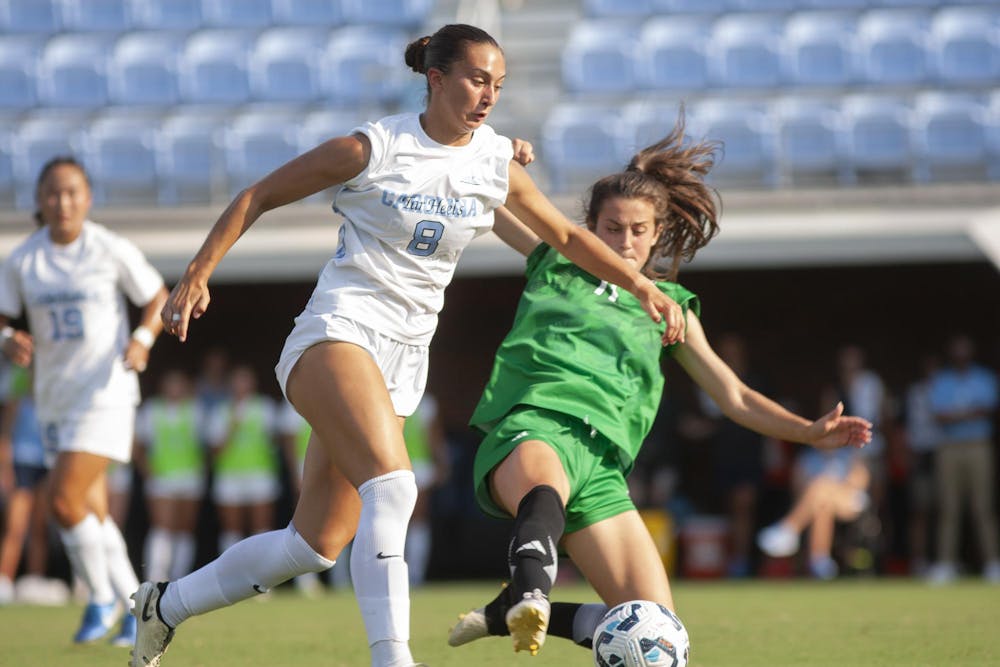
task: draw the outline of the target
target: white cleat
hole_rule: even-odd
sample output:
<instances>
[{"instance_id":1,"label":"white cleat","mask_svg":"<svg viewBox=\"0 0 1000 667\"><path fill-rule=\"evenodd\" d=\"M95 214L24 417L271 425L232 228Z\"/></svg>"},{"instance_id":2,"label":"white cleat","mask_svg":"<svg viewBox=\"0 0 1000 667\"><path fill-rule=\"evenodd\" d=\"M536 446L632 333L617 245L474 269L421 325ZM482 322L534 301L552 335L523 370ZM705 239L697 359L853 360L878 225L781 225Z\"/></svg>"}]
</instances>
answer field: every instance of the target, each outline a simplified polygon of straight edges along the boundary
<instances>
[{"instance_id":1,"label":"white cleat","mask_svg":"<svg viewBox=\"0 0 1000 667\"><path fill-rule=\"evenodd\" d=\"M135 645L131 653L130 667L159 667L162 657L174 635L174 629L170 628L160 617L158 609L160 597L166 585L149 582L144 582L131 598L135 602L132 612L137 621L137 629Z\"/></svg>"},{"instance_id":2,"label":"white cleat","mask_svg":"<svg viewBox=\"0 0 1000 667\"><path fill-rule=\"evenodd\" d=\"M546 596L537 588L532 591L523 594L523 599L509 609L505 616L505 621L511 636L515 652L526 650L534 656L545 642L550 615L551 605Z\"/></svg>"},{"instance_id":3,"label":"white cleat","mask_svg":"<svg viewBox=\"0 0 1000 667\"><path fill-rule=\"evenodd\" d=\"M799 534L782 523L776 523L759 531L757 538L757 544L763 552L772 557L786 557L795 554L799 547Z\"/></svg>"},{"instance_id":4,"label":"white cleat","mask_svg":"<svg viewBox=\"0 0 1000 667\"><path fill-rule=\"evenodd\" d=\"M458 622L450 631L448 642L449 645L455 647L489 636L484 608L480 608L460 615Z\"/></svg>"}]
</instances>

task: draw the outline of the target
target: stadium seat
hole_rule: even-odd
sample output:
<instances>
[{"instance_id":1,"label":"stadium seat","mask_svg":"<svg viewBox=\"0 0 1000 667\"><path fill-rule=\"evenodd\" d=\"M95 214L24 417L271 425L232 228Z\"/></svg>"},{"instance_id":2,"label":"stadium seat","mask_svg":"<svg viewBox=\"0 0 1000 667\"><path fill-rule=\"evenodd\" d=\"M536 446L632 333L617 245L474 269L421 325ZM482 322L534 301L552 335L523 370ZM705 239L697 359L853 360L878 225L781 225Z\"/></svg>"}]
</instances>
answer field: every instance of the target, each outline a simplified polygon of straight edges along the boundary
<instances>
[{"instance_id":1,"label":"stadium seat","mask_svg":"<svg viewBox=\"0 0 1000 667\"><path fill-rule=\"evenodd\" d=\"M64 30L73 31L124 31L133 27L130 9L130 4L128 0L61 0L61 8L62 26Z\"/></svg>"},{"instance_id":2,"label":"stadium seat","mask_svg":"<svg viewBox=\"0 0 1000 667\"><path fill-rule=\"evenodd\" d=\"M785 25L782 61L786 79L798 86L846 86L854 82L856 65L853 41L855 22L853 13L819 11L797 13L791 16Z\"/></svg>"},{"instance_id":3,"label":"stadium seat","mask_svg":"<svg viewBox=\"0 0 1000 667\"><path fill-rule=\"evenodd\" d=\"M107 65L109 46L107 37L96 33L68 33L51 38L44 47L38 69L38 94L41 104L53 107L76 107L97 108L107 104Z\"/></svg>"},{"instance_id":4,"label":"stadium seat","mask_svg":"<svg viewBox=\"0 0 1000 667\"><path fill-rule=\"evenodd\" d=\"M12 150L13 138L12 133L8 128L14 124L2 119L0 123L0 206L13 209L16 191L14 182Z\"/></svg>"},{"instance_id":5,"label":"stadium seat","mask_svg":"<svg viewBox=\"0 0 1000 667\"><path fill-rule=\"evenodd\" d=\"M679 99L666 99L647 98L628 103L623 107L620 116L621 128L621 149L620 153L623 163L629 156L663 138L672 130L680 113L681 103Z\"/></svg>"},{"instance_id":6,"label":"stadium seat","mask_svg":"<svg viewBox=\"0 0 1000 667\"><path fill-rule=\"evenodd\" d=\"M250 77L251 89L254 99L264 101L307 101L317 99L321 94L320 74L317 68L330 31L323 28L274 28L261 34L253 48L250 59Z\"/></svg>"},{"instance_id":7,"label":"stadium seat","mask_svg":"<svg viewBox=\"0 0 1000 667\"><path fill-rule=\"evenodd\" d=\"M642 26L636 55L638 83L643 87L660 90L671 89L692 91L707 87L709 80L705 46L710 36L710 24L708 19L697 15L650 19Z\"/></svg>"},{"instance_id":8,"label":"stadium seat","mask_svg":"<svg viewBox=\"0 0 1000 667\"><path fill-rule=\"evenodd\" d=\"M709 178L714 182L754 186L770 186L776 184L773 126L765 106L755 103L719 98L704 101L692 106L689 113L688 134L696 140L706 139L721 142L721 149L715 166Z\"/></svg>"},{"instance_id":9,"label":"stadium seat","mask_svg":"<svg viewBox=\"0 0 1000 667\"><path fill-rule=\"evenodd\" d=\"M799 0L730 0L729 4L729 8L734 11L749 12L785 12L794 10L799 7Z\"/></svg>"},{"instance_id":10,"label":"stadium seat","mask_svg":"<svg viewBox=\"0 0 1000 667\"><path fill-rule=\"evenodd\" d=\"M945 84L994 83L1000 78L1000 8L960 7L948 7L940 10L934 15L931 25L929 47L936 74L940 81Z\"/></svg>"},{"instance_id":11,"label":"stadium seat","mask_svg":"<svg viewBox=\"0 0 1000 667\"><path fill-rule=\"evenodd\" d=\"M776 145L779 180L784 186L825 180L835 182L843 177L843 162L840 145L841 125L839 109L830 102L814 99L789 97L780 100L771 107L777 129Z\"/></svg>"},{"instance_id":12,"label":"stadium seat","mask_svg":"<svg viewBox=\"0 0 1000 667\"><path fill-rule=\"evenodd\" d=\"M142 203L155 201L157 192L157 174L155 150L155 142L160 120L159 115L143 114L131 110L107 115L92 122L82 137L83 159L91 176L95 203L106 204Z\"/></svg>"},{"instance_id":13,"label":"stadium seat","mask_svg":"<svg viewBox=\"0 0 1000 667\"><path fill-rule=\"evenodd\" d=\"M710 77L714 84L724 87L739 88L769 88L781 84L781 70L779 49L781 34L781 21L769 14L731 14L718 19L713 28L708 48Z\"/></svg>"},{"instance_id":14,"label":"stadium seat","mask_svg":"<svg viewBox=\"0 0 1000 667\"><path fill-rule=\"evenodd\" d=\"M852 183L865 178L886 175L896 180L909 177L912 171L911 126L911 111L899 98L872 94L859 94L845 97L841 106L844 129L843 138L844 156L851 169L846 182Z\"/></svg>"},{"instance_id":15,"label":"stadium seat","mask_svg":"<svg viewBox=\"0 0 1000 667\"><path fill-rule=\"evenodd\" d=\"M309 150L334 137L347 135L352 130L362 124L366 119L361 112L354 110L339 110L326 109L318 111L314 111L307 114L297 122L299 128L298 143L302 152Z\"/></svg>"},{"instance_id":16,"label":"stadium seat","mask_svg":"<svg viewBox=\"0 0 1000 667\"><path fill-rule=\"evenodd\" d=\"M237 2L233 0L202 0L202 12L205 25L219 28L264 28L270 26L272 19L271 0L241 0Z\"/></svg>"},{"instance_id":17,"label":"stadium seat","mask_svg":"<svg viewBox=\"0 0 1000 667\"><path fill-rule=\"evenodd\" d=\"M133 21L137 27L161 30L193 30L202 26L203 21L201 0L132 0Z\"/></svg>"},{"instance_id":18,"label":"stadium seat","mask_svg":"<svg viewBox=\"0 0 1000 667\"><path fill-rule=\"evenodd\" d=\"M913 111L913 140L916 162L915 177L918 181L941 180L980 180L986 175L988 154L987 147L987 109L980 100L970 95L958 93L930 92L916 96Z\"/></svg>"},{"instance_id":19,"label":"stadium seat","mask_svg":"<svg viewBox=\"0 0 1000 667\"><path fill-rule=\"evenodd\" d=\"M562 51L562 80L567 89L576 93L616 93L633 91L637 86L636 67L638 32L632 23L607 19L580 22L573 28Z\"/></svg>"},{"instance_id":20,"label":"stadium seat","mask_svg":"<svg viewBox=\"0 0 1000 667\"><path fill-rule=\"evenodd\" d=\"M0 0L0 34L25 32L53 34L59 30L61 25L58 0Z\"/></svg>"},{"instance_id":21,"label":"stadium seat","mask_svg":"<svg viewBox=\"0 0 1000 667\"><path fill-rule=\"evenodd\" d=\"M423 24L428 18L433 7L433 0L343 0L342 7L344 22L349 24L390 26L398 28L414 28Z\"/></svg>"},{"instance_id":22,"label":"stadium seat","mask_svg":"<svg viewBox=\"0 0 1000 667\"><path fill-rule=\"evenodd\" d=\"M226 170L231 196L235 194L301 153L298 138L299 126L302 120L301 114L285 111L251 111L240 115L225 125L224 146Z\"/></svg>"},{"instance_id":23,"label":"stadium seat","mask_svg":"<svg viewBox=\"0 0 1000 667\"><path fill-rule=\"evenodd\" d=\"M554 189L559 192L566 192L586 187L594 179L622 167L623 137L623 128L616 109L583 104L563 104L553 109L546 118L541 131L541 139L544 161L550 170L550 176Z\"/></svg>"},{"instance_id":24,"label":"stadium seat","mask_svg":"<svg viewBox=\"0 0 1000 667\"><path fill-rule=\"evenodd\" d=\"M143 31L129 33L120 39L113 49L108 68L109 94L112 103L126 105L172 105L178 101L178 65L180 46L183 42L179 35L170 31Z\"/></svg>"},{"instance_id":25,"label":"stadium seat","mask_svg":"<svg viewBox=\"0 0 1000 667\"><path fill-rule=\"evenodd\" d=\"M203 108L178 108L163 121L156 139L156 161L159 178L159 188L158 199L161 204L174 205L185 203L206 203L212 200L214 194L221 191L225 183L225 172L221 148L221 130L231 115L225 109Z\"/></svg>"},{"instance_id":26,"label":"stadium seat","mask_svg":"<svg viewBox=\"0 0 1000 667\"><path fill-rule=\"evenodd\" d=\"M18 208L29 209L35 207L35 185L42 166L51 158L61 155L72 155L79 156L81 145L81 137L86 115L80 111L56 112L49 110L34 113L19 124L12 138L12 163L16 192L16 204Z\"/></svg>"},{"instance_id":27,"label":"stadium seat","mask_svg":"<svg viewBox=\"0 0 1000 667\"><path fill-rule=\"evenodd\" d=\"M36 80L36 64L44 43L44 38L31 35L0 35L0 109L9 110L24 110L33 107L37 103Z\"/></svg>"},{"instance_id":28,"label":"stadium seat","mask_svg":"<svg viewBox=\"0 0 1000 667\"><path fill-rule=\"evenodd\" d=\"M665 15L698 14L716 15L724 12L729 8L728 0L652 0L654 14L660 16Z\"/></svg>"},{"instance_id":29,"label":"stadium seat","mask_svg":"<svg viewBox=\"0 0 1000 667\"><path fill-rule=\"evenodd\" d=\"M875 3L871 0L802 0L801 5L801 9L836 10L862 10L871 8Z\"/></svg>"},{"instance_id":30,"label":"stadium seat","mask_svg":"<svg viewBox=\"0 0 1000 667\"><path fill-rule=\"evenodd\" d=\"M926 45L929 20L927 13L917 10L875 10L865 14L859 19L857 33L858 52L865 78L869 83L879 85L918 84L928 79Z\"/></svg>"},{"instance_id":31,"label":"stadium seat","mask_svg":"<svg viewBox=\"0 0 1000 667\"><path fill-rule=\"evenodd\" d=\"M586 16L601 18L644 17L653 14L654 9L652 0L584 0L584 11Z\"/></svg>"},{"instance_id":32,"label":"stadium seat","mask_svg":"<svg viewBox=\"0 0 1000 667\"><path fill-rule=\"evenodd\" d=\"M297 25L330 28L338 25L343 22L341 3L327 0L273 0L272 7L273 19L276 24Z\"/></svg>"},{"instance_id":33,"label":"stadium seat","mask_svg":"<svg viewBox=\"0 0 1000 667\"><path fill-rule=\"evenodd\" d=\"M185 44L180 57L179 76L181 97L183 101L193 103L220 103L235 104L247 101L250 95L248 68L249 50L254 36L252 32L236 30L205 30L192 35Z\"/></svg>"},{"instance_id":34,"label":"stadium seat","mask_svg":"<svg viewBox=\"0 0 1000 667\"><path fill-rule=\"evenodd\" d=\"M406 34L393 28L385 28L374 26L349 26L333 31L322 53L319 67L322 87L334 105L345 106L360 104L388 104L397 101L402 95L410 75L402 64L402 57L409 40Z\"/></svg>"}]
</instances>

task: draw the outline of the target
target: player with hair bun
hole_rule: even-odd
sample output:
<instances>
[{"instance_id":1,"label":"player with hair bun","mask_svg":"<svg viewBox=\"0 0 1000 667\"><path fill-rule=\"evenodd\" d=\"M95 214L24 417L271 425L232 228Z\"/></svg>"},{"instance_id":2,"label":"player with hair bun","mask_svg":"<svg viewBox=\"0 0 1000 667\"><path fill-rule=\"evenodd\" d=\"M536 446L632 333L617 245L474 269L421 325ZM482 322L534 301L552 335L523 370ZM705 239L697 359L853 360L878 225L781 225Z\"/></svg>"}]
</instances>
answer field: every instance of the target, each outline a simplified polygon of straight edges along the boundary
<instances>
[{"instance_id":1,"label":"player with hair bun","mask_svg":"<svg viewBox=\"0 0 1000 667\"><path fill-rule=\"evenodd\" d=\"M746 386L710 347L699 319L699 298L675 281L681 260L691 258L718 231L715 195L703 180L713 165L714 147L710 142L685 144L683 116L666 138L638 152L624 171L601 179L592 186L585 212L586 227L682 307L687 328L683 338L662 346L662 326L647 320L637 299L565 260L553 247L516 221L498 227L507 242L527 257L527 282L511 330L498 349L492 374L470 422L486 434L475 456L474 475L476 499L487 515L515 519L507 554L511 582L490 604L463 615L449 636L454 647L490 635L511 635L514 649L537 653L549 632L590 648L594 629L609 608L630 600L649 600L674 610L669 583L658 552L629 495L625 479L658 411L664 381L660 361L670 354L731 419L762 434L824 448L865 444L870 438L870 424L859 418L842 416L842 404L815 422L799 417ZM603 604L550 603L548 596L553 585L561 546L601 597Z\"/></svg>"},{"instance_id":2,"label":"player with hair bun","mask_svg":"<svg viewBox=\"0 0 1000 667\"><path fill-rule=\"evenodd\" d=\"M337 248L287 340L275 370L286 397L313 428L304 465L301 493L288 527L254 536L233 545L210 564L174 582L144 583L135 596L139 630L132 666L158 665L177 625L190 617L249 598L300 574L327 569L352 537L351 574L375 667L400 667L414 664L409 645L409 592L403 544L418 490L403 439L403 419L414 411L425 388L429 345L455 265L468 242L494 227L493 210L506 203L534 233L591 272L635 294L648 318L666 321L664 337L671 342L682 333L682 310L647 278L588 231L571 223L541 194L516 158L530 162L530 151L516 154L511 141L485 125L507 75L503 52L491 36L474 26L448 25L406 47L405 62L427 79L428 101L423 113L406 113L363 124L346 136L334 138L284 165L238 194L216 223L172 293L161 315L168 331L185 341L192 320L203 315L209 304L208 279L226 252L262 213L341 184L333 205L344 217Z\"/></svg>"}]
</instances>

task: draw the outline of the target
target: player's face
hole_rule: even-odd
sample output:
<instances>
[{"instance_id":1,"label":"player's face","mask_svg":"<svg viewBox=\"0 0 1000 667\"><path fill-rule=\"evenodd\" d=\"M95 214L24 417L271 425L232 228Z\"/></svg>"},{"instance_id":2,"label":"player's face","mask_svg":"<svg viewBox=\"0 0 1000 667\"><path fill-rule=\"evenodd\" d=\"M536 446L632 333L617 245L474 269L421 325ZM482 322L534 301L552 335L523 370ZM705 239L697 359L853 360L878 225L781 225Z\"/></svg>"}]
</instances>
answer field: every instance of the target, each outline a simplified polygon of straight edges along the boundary
<instances>
[{"instance_id":1,"label":"player's face","mask_svg":"<svg viewBox=\"0 0 1000 667\"><path fill-rule=\"evenodd\" d=\"M89 214L92 201L90 188L82 171L74 165L64 164L53 167L40 185L37 193L39 210L45 224L49 226L51 236L54 241L61 243L69 243L76 239L82 228L82 224Z\"/></svg>"},{"instance_id":2,"label":"player's face","mask_svg":"<svg viewBox=\"0 0 1000 667\"><path fill-rule=\"evenodd\" d=\"M466 48L465 58L454 62L446 75L432 69L434 74L431 78L433 108L442 116L445 123L459 134L469 134L485 122L497 101L506 75L504 57L500 50L489 44L469 43Z\"/></svg>"},{"instance_id":3,"label":"player's face","mask_svg":"<svg viewBox=\"0 0 1000 667\"><path fill-rule=\"evenodd\" d=\"M659 230L655 221L655 209L653 204L645 199L612 197L605 200L598 211L594 233L620 256L639 270L644 266L659 235Z\"/></svg>"}]
</instances>

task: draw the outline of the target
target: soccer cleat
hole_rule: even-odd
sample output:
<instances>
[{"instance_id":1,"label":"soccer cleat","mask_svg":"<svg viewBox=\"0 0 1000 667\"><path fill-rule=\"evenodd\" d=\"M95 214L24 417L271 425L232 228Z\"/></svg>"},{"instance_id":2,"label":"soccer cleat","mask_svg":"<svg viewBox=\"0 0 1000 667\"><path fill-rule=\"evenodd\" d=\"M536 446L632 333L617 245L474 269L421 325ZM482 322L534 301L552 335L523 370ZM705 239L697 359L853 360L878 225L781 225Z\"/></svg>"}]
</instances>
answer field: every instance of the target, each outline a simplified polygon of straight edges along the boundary
<instances>
[{"instance_id":1,"label":"soccer cleat","mask_svg":"<svg viewBox=\"0 0 1000 667\"><path fill-rule=\"evenodd\" d=\"M489 632L486 619L485 608L479 608L460 615L458 622L454 627L450 629L448 640L449 645L455 647L489 636Z\"/></svg>"},{"instance_id":2,"label":"soccer cleat","mask_svg":"<svg viewBox=\"0 0 1000 667\"><path fill-rule=\"evenodd\" d=\"M74 638L74 643L85 643L98 640L105 636L111 629L116 619L117 606L115 602L102 605L91 603L86 606L81 624Z\"/></svg>"},{"instance_id":3,"label":"soccer cleat","mask_svg":"<svg viewBox=\"0 0 1000 667\"><path fill-rule=\"evenodd\" d=\"M508 610L505 616L505 621L511 636L515 652L528 650L534 657L545 641L550 615L551 605L546 596L537 588L532 591L524 593L522 599Z\"/></svg>"},{"instance_id":4,"label":"soccer cleat","mask_svg":"<svg viewBox=\"0 0 1000 667\"><path fill-rule=\"evenodd\" d=\"M758 533L757 541L758 547L770 557L784 557L794 555L799 549L799 534L782 523L777 523L765 528Z\"/></svg>"},{"instance_id":5,"label":"soccer cleat","mask_svg":"<svg viewBox=\"0 0 1000 667\"><path fill-rule=\"evenodd\" d=\"M120 630L115 636L110 639L109 643L114 646L126 647L130 647L135 644L137 628L137 621L135 616L130 613L126 613L122 618Z\"/></svg>"},{"instance_id":6,"label":"soccer cleat","mask_svg":"<svg viewBox=\"0 0 1000 667\"><path fill-rule=\"evenodd\" d=\"M166 588L166 583L144 582L131 597L135 604L132 613L137 623L135 644L131 654L130 667L158 667L162 657L174 635L174 629L170 628L159 616L159 601Z\"/></svg>"}]
</instances>

